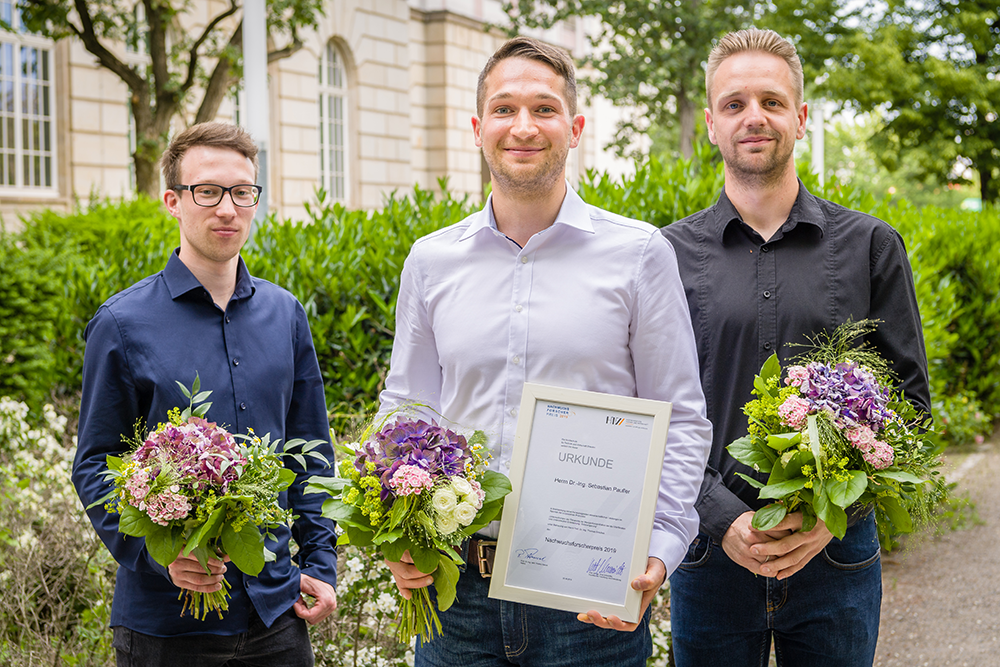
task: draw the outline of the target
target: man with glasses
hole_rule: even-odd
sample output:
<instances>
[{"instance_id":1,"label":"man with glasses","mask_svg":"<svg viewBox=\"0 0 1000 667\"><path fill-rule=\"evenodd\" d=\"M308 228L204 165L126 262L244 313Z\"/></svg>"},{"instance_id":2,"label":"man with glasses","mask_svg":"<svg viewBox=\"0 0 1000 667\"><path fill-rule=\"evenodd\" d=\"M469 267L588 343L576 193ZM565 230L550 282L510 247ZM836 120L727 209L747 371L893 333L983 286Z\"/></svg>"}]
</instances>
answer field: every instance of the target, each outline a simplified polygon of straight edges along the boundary
<instances>
[{"instance_id":1,"label":"man with glasses","mask_svg":"<svg viewBox=\"0 0 1000 667\"><path fill-rule=\"evenodd\" d=\"M238 126L207 122L191 127L174 138L161 160L166 185L163 202L179 223L180 245L162 270L105 301L87 328L78 445L72 478L85 507L106 495L109 486L103 479L107 455L123 454L122 436L131 436L139 419L148 427L166 419L168 409L189 404L176 382L190 385L198 373L203 389L213 391L208 418L235 433L270 433L272 439L329 439L323 384L305 312L297 300L285 290L250 275L239 253L246 242L262 187L257 184L257 148L248 134ZM277 528L265 544L277 557L255 578L218 559L208 559L208 572L192 557L180 557L166 569L152 560L142 541L118 533L118 516L98 506L87 511L98 533L119 564L111 616L118 665L206 667L227 664L269 664L307 667L314 663L305 622L318 623L336 609L334 523L321 517L321 496L303 494L305 478L324 472L315 462L306 469L288 461L299 477L280 499L297 517L292 528ZM231 588L229 606L222 619L210 615L203 620L181 615L180 591L215 592L222 588L224 578ZM299 550L292 559L289 542L293 534ZM332 461L332 447L319 448ZM311 606L302 599L303 593L316 599Z\"/></svg>"}]
</instances>

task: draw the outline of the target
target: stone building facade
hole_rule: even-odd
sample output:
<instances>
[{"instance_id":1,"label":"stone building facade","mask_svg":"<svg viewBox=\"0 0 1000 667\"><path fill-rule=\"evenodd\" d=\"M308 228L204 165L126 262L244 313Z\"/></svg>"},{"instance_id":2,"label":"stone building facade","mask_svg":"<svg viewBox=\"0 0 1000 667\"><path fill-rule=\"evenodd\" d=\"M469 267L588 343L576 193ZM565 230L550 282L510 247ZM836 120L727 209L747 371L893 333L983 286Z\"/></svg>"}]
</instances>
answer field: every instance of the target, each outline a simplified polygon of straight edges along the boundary
<instances>
[{"instance_id":1,"label":"stone building facade","mask_svg":"<svg viewBox=\"0 0 1000 667\"><path fill-rule=\"evenodd\" d=\"M474 146L470 120L475 111L476 76L504 36L483 27L505 22L499 0L327 0L325 14L300 51L269 66L270 125L268 205L283 218L305 218L305 203L315 200L318 187L351 208L379 207L388 192L407 192L415 185L437 190L440 177L447 177L449 190L479 196L488 177L479 149ZM131 195L134 185L130 154L134 147L126 87L114 74L100 67L77 39L51 41L23 33L0 32L0 215L8 227L15 225L19 214L41 207L68 209L93 195L114 198ZM615 111L606 103L581 107L587 121L580 148L571 152L570 179L576 179L585 169L622 170L624 166L602 151L614 127ZM577 55L586 47L583 21L570 22L538 36ZM217 0L195 0L185 19L202 26L219 4ZM221 106L219 119L240 121L240 98L238 93ZM16 20L15 0L0 0L0 18ZM142 54L128 54L123 46L121 56L141 63Z\"/></svg>"}]
</instances>

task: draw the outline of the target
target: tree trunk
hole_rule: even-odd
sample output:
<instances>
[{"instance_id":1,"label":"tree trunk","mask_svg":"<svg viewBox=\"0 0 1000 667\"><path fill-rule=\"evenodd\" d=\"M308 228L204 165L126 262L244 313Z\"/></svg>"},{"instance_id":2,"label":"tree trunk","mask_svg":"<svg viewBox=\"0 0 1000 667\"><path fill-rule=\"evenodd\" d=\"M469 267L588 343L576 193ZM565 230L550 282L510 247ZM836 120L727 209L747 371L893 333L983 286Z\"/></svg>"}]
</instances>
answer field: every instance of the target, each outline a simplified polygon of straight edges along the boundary
<instances>
[{"instance_id":1,"label":"tree trunk","mask_svg":"<svg viewBox=\"0 0 1000 667\"><path fill-rule=\"evenodd\" d=\"M992 203L1000 203L1000 182L992 176L992 165L987 165L979 169L981 199L983 204Z\"/></svg>"},{"instance_id":2,"label":"tree trunk","mask_svg":"<svg viewBox=\"0 0 1000 667\"><path fill-rule=\"evenodd\" d=\"M685 159L691 159L694 151L695 121L695 116L696 110L695 105L687 96L685 91L681 91L677 99L678 104L679 126L679 148L681 153Z\"/></svg>"}]
</instances>

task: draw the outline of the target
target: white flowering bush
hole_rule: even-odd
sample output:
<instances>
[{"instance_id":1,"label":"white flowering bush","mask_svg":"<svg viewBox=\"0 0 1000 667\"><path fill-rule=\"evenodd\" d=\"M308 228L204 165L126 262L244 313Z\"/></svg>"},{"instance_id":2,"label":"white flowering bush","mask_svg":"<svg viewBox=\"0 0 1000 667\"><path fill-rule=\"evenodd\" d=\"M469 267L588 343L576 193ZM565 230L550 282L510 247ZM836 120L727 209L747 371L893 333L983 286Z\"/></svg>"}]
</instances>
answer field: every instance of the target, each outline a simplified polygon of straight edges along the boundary
<instances>
[{"instance_id":1,"label":"white flowering bush","mask_svg":"<svg viewBox=\"0 0 1000 667\"><path fill-rule=\"evenodd\" d=\"M0 597L0 664L16 666L37 664L104 665L114 661L107 627L116 566L91 527L73 487L70 476L76 439L66 437L67 418L47 404L41 416L31 415L26 404L0 396L0 585L5 594Z\"/></svg>"},{"instance_id":2,"label":"white flowering bush","mask_svg":"<svg viewBox=\"0 0 1000 667\"><path fill-rule=\"evenodd\" d=\"M401 667L413 665L413 647L401 644L395 639L395 620L399 611L395 598L390 592L395 585L388 568L380 557L365 553L355 546L339 547L337 594L338 608L331 622L312 628L312 641L317 666L329 667Z\"/></svg>"}]
</instances>

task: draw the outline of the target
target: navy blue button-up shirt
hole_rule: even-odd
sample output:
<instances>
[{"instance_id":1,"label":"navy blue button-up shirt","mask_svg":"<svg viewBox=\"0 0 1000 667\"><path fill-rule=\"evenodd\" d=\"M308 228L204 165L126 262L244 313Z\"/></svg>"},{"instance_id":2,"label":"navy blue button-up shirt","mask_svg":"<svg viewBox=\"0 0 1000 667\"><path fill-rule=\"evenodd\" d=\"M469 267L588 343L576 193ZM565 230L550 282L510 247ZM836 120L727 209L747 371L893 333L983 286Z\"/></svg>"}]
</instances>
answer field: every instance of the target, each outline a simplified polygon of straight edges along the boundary
<instances>
[{"instance_id":1,"label":"navy blue button-up shirt","mask_svg":"<svg viewBox=\"0 0 1000 667\"><path fill-rule=\"evenodd\" d=\"M175 253L162 271L133 285L104 303L87 327L77 454L72 478L85 507L105 495L111 486L103 480L107 454L122 455L122 435L131 436L140 417L147 426L166 420L167 410L189 405L175 381L190 387L198 372L203 390L212 390L207 418L238 434L249 430L286 441L296 438L330 440L323 384L305 312L290 292L250 275L240 258L234 294L223 312ZM298 472L298 481L281 494L281 502L298 516L292 528L276 528L266 547L278 555L257 577L247 576L231 565L225 575L232 587L230 605L222 620L211 614L203 621L180 617L182 603L164 568L151 559L142 540L118 533L118 514L108 514L100 505L87 511L95 529L119 565L110 623L159 637L199 633L228 635L246 632L253 607L268 626L292 606L300 594L300 572L334 585L336 576L334 523L320 516L323 495L303 495L304 480L315 474L333 474L312 458L306 471L289 459L285 464ZM290 556L289 542L293 536L299 548L294 565ZM333 448L328 444L319 450L333 463Z\"/></svg>"}]
</instances>

